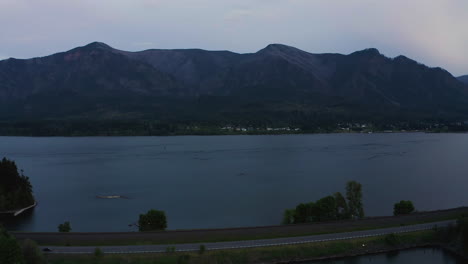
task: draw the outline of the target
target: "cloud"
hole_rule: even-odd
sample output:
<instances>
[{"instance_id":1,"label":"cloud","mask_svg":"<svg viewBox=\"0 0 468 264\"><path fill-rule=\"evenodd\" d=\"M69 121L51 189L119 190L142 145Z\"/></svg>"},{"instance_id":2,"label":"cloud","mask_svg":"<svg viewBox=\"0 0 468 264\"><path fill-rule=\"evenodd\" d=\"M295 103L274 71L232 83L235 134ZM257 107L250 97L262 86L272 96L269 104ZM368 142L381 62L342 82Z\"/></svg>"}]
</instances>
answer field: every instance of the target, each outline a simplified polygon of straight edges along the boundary
<instances>
[{"instance_id":1,"label":"cloud","mask_svg":"<svg viewBox=\"0 0 468 264\"><path fill-rule=\"evenodd\" d=\"M243 20L247 18L248 17L253 15L253 11L249 9L233 9L235 10L231 10L225 15L224 19L230 22L238 22Z\"/></svg>"},{"instance_id":2,"label":"cloud","mask_svg":"<svg viewBox=\"0 0 468 264\"><path fill-rule=\"evenodd\" d=\"M103 41L116 48L130 50L153 48L184 48L227 49L239 52L254 52L273 42L288 44L313 53L329 52L348 53L369 47L375 47L388 56L406 55L431 66L442 66L457 75L468 73L468 54L464 51L468 44L468 33L466 33L468 1L460 0L428 1L424 0L254 0L131 0L86 0L74 1L52 0L0 0L0 24L9 26L0 27L0 49L12 56L21 58L46 55L65 50L94 41Z\"/></svg>"}]
</instances>

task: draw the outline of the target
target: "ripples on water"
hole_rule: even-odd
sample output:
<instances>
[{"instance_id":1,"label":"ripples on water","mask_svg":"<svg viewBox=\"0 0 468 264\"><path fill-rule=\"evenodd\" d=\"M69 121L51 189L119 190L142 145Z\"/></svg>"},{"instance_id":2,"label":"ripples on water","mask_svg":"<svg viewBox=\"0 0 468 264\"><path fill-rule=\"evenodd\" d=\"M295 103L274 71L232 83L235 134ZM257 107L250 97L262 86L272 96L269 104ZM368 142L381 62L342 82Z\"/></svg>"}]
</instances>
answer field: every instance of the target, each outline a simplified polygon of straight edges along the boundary
<instances>
[{"instance_id":1,"label":"ripples on water","mask_svg":"<svg viewBox=\"0 0 468 264\"><path fill-rule=\"evenodd\" d=\"M391 215L394 202L411 199L419 210L441 209L468 205L467 178L468 134L430 134L418 133L396 134L350 134L259 136L116 137L42 138L14 137L0 137L0 155L13 159L31 180L39 204L32 215L24 219L15 229L35 231L56 231L59 223L70 220L74 231L136 231L127 225L135 222L140 214L152 208L167 211L169 229L202 228L245 226L276 225L280 223L284 209L293 207L299 203L313 201L337 191L344 192L345 183L350 180L356 180L362 183L364 188L364 204L367 215ZM132 199L96 199L104 195L122 195Z\"/></svg>"}]
</instances>

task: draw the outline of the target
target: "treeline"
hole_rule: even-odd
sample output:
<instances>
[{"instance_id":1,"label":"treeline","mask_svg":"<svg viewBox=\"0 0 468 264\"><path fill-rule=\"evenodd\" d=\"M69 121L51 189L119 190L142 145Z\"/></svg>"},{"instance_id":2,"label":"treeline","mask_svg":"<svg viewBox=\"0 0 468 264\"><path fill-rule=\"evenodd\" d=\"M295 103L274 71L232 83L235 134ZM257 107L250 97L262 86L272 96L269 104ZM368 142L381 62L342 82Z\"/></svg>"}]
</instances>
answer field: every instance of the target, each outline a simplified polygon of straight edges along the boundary
<instances>
[{"instance_id":1,"label":"treeline","mask_svg":"<svg viewBox=\"0 0 468 264\"><path fill-rule=\"evenodd\" d=\"M4 158L0 162L0 211L5 211L22 208L32 205L35 201L32 192L32 186L30 183L29 178L24 175L19 173L15 162Z\"/></svg>"},{"instance_id":2,"label":"treeline","mask_svg":"<svg viewBox=\"0 0 468 264\"><path fill-rule=\"evenodd\" d=\"M293 209L289 209L285 210L282 222L282 224L292 224L316 222L350 219L360 218L364 218L364 212L362 200L362 185L355 181L351 181L346 184L346 198L339 192L329 196L320 199L314 202L304 203L299 204Z\"/></svg>"},{"instance_id":3,"label":"treeline","mask_svg":"<svg viewBox=\"0 0 468 264\"><path fill-rule=\"evenodd\" d=\"M248 119L243 116L228 116L224 118L208 119L174 119L154 120L128 119L103 120L95 119L91 120L83 119L46 120L28 121L0 121L0 136L7 136L158 136L181 135L214 135L237 134L273 134L296 133L330 133L347 131L352 132L407 131L456 132L468 131L468 124L461 122L453 122L438 120L415 121L381 120L368 120L360 118L350 118L310 119L290 118L272 115L261 119L257 117ZM241 131L228 131L221 128L229 125L235 127L256 128L245 132ZM267 127L274 128L280 128L284 127L299 128L299 132L287 131L266 131Z\"/></svg>"}]
</instances>

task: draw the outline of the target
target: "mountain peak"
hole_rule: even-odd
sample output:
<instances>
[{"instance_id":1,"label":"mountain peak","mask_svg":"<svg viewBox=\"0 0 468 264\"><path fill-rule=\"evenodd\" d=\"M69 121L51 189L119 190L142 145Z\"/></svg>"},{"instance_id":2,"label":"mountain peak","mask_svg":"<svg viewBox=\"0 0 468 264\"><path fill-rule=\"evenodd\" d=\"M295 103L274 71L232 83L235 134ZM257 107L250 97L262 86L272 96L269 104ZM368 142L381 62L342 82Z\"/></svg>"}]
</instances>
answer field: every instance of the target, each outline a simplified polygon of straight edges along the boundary
<instances>
[{"instance_id":1,"label":"mountain peak","mask_svg":"<svg viewBox=\"0 0 468 264\"><path fill-rule=\"evenodd\" d=\"M96 41L91 43L90 43L82 47L85 47L83 48L100 49L104 49L109 50L113 49L113 48L106 44L102 42L98 42Z\"/></svg>"},{"instance_id":2,"label":"mountain peak","mask_svg":"<svg viewBox=\"0 0 468 264\"><path fill-rule=\"evenodd\" d=\"M283 52L289 50L297 50L297 48L296 48L282 44L278 44L274 43L275 44L270 44L266 46L266 47L259 51L260 52Z\"/></svg>"},{"instance_id":3,"label":"mountain peak","mask_svg":"<svg viewBox=\"0 0 468 264\"><path fill-rule=\"evenodd\" d=\"M399 63L414 64L419 64L418 62L403 55L400 55L398 56L393 59L394 61Z\"/></svg>"},{"instance_id":4,"label":"mountain peak","mask_svg":"<svg viewBox=\"0 0 468 264\"><path fill-rule=\"evenodd\" d=\"M368 48L363 50L354 52L349 55L353 55L376 56L381 55L381 54L378 49L374 48Z\"/></svg>"}]
</instances>

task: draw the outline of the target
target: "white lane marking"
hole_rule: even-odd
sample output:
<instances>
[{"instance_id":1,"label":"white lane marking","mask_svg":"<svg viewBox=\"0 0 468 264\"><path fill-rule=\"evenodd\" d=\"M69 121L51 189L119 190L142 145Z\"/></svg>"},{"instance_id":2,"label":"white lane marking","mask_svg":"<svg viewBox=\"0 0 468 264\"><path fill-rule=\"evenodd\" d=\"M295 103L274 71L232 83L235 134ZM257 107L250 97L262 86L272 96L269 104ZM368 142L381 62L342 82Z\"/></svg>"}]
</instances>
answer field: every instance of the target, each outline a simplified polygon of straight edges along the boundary
<instances>
[{"instance_id":1,"label":"white lane marking","mask_svg":"<svg viewBox=\"0 0 468 264\"><path fill-rule=\"evenodd\" d=\"M239 249L246 248L262 247L277 246L290 245L312 243L316 243L329 241L342 240L346 240L360 238L373 237L386 235L391 234L406 233L411 232L422 231L432 229L438 225L434 225L426 224L428 225L423 225L419 228L408 228L397 231L390 231L381 233L373 234L351 236L340 238L341 237L324 239L302 240L290 242L282 242L266 244L255 244L247 245L231 246L211 247L207 247L206 251L207 250ZM167 250L143 250L139 251L113 251L103 252L106 254L126 254L149 253L165 253ZM47 254L92 254L92 251L86 252L83 251L79 252L56 252L52 251ZM191 248L187 249L176 249L175 252L185 252L198 251L198 248Z\"/></svg>"}]
</instances>

